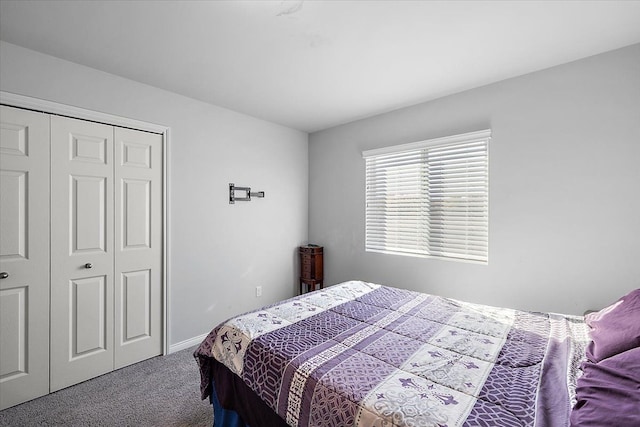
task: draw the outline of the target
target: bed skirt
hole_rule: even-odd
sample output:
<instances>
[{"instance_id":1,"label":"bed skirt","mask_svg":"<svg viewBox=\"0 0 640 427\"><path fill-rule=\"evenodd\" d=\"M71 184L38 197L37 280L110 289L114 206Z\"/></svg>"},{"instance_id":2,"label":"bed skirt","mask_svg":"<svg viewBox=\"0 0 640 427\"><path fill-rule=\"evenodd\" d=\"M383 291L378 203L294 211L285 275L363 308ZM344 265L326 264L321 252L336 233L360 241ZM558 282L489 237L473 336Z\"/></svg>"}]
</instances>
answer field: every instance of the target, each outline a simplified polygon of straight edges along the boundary
<instances>
[{"instance_id":1,"label":"bed skirt","mask_svg":"<svg viewBox=\"0 0 640 427\"><path fill-rule=\"evenodd\" d=\"M253 427L266 426L281 427L288 426L285 422L236 375L231 372L219 361L211 360L211 393L210 400L212 404L214 413L214 427Z\"/></svg>"}]
</instances>

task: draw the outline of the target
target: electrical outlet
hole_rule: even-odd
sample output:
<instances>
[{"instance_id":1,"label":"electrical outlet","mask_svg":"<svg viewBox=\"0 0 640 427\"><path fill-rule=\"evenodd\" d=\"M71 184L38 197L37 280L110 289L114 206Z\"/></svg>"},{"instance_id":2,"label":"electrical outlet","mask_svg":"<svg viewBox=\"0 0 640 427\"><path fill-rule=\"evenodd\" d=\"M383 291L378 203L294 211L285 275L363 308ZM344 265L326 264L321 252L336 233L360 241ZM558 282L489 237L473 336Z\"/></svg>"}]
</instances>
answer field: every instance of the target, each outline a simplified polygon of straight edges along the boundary
<instances>
[{"instance_id":1,"label":"electrical outlet","mask_svg":"<svg viewBox=\"0 0 640 427\"><path fill-rule=\"evenodd\" d=\"M261 297L262 295L262 286L256 286L256 297Z\"/></svg>"}]
</instances>

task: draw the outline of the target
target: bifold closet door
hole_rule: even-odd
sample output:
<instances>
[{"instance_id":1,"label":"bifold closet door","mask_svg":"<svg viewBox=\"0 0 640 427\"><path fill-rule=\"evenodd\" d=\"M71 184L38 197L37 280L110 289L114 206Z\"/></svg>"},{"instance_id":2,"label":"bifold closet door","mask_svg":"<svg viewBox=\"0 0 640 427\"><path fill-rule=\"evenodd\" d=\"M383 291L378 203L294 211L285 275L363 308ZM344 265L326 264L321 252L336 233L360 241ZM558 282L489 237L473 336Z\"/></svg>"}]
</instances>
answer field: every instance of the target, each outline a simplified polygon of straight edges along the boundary
<instances>
[{"instance_id":1,"label":"bifold closet door","mask_svg":"<svg viewBox=\"0 0 640 427\"><path fill-rule=\"evenodd\" d=\"M155 356L162 354L162 223L162 172L163 166L162 135L115 127L115 248L115 369Z\"/></svg>"},{"instance_id":2,"label":"bifold closet door","mask_svg":"<svg viewBox=\"0 0 640 427\"><path fill-rule=\"evenodd\" d=\"M54 391L113 370L114 366L114 249L113 126L55 116L51 116L51 267L51 355L50 390Z\"/></svg>"},{"instance_id":3,"label":"bifold closet door","mask_svg":"<svg viewBox=\"0 0 640 427\"><path fill-rule=\"evenodd\" d=\"M49 115L2 106L0 110L0 410L49 393L49 190Z\"/></svg>"}]
</instances>

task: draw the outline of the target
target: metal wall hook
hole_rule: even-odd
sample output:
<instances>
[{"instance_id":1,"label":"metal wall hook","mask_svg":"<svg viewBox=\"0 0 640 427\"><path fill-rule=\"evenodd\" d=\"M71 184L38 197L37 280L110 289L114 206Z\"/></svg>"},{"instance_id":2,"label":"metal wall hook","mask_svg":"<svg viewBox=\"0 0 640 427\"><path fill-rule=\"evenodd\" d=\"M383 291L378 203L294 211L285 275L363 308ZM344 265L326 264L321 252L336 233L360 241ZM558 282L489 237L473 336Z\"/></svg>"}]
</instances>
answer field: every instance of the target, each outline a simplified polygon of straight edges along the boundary
<instances>
[{"instance_id":1,"label":"metal wall hook","mask_svg":"<svg viewBox=\"0 0 640 427\"><path fill-rule=\"evenodd\" d=\"M243 187L235 186L232 182L229 185L229 203L233 204L237 201L251 201L251 197L263 198L265 195L264 191L252 192L250 187ZM236 191L244 192L244 197L239 197L235 195Z\"/></svg>"}]
</instances>

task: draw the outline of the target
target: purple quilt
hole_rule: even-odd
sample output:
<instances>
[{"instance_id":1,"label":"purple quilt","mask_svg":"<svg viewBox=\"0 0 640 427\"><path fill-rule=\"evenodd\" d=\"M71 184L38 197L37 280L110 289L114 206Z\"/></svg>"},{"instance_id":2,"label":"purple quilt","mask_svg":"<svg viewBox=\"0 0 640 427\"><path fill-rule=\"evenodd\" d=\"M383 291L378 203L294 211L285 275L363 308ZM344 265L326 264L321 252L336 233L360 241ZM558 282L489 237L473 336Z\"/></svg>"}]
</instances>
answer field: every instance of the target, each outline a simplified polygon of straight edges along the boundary
<instances>
[{"instance_id":1,"label":"purple quilt","mask_svg":"<svg viewBox=\"0 0 640 427\"><path fill-rule=\"evenodd\" d=\"M298 297L231 319L215 328L197 350L201 370L203 399L210 393L210 360L215 358L243 380L260 398L291 426L567 426L574 399L575 382L588 338L586 327L581 317L528 312L478 305L410 291L361 282L348 282Z\"/></svg>"}]
</instances>

